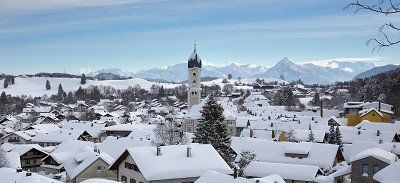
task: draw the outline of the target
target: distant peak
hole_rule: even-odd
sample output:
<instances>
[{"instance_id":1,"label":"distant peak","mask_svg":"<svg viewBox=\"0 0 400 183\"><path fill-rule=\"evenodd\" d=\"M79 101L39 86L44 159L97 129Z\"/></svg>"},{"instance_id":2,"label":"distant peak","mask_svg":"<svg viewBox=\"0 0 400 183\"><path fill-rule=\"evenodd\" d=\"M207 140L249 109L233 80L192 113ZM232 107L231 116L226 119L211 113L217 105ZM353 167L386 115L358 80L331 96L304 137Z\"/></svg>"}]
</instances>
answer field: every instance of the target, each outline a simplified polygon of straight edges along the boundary
<instances>
[{"instance_id":1,"label":"distant peak","mask_svg":"<svg viewBox=\"0 0 400 183\"><path fill-rule=\"evenodd\" d=\"M279 61L278 64L287 64L294 65L294 63L286 57L285 57Z\"/></svg>"}]
</instances>

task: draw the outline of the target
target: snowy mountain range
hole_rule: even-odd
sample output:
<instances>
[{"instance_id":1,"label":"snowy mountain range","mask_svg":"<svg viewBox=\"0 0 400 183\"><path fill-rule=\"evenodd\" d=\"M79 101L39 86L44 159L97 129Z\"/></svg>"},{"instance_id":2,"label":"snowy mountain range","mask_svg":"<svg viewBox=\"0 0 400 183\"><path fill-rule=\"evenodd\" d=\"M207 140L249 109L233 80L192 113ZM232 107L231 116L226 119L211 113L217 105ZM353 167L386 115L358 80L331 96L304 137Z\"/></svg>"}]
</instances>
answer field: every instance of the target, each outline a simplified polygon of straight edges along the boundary
<instances>
[{"instance_id":1,"label":"snowy mountain range","mask_svg":"<svg viewBox=\"0 0 400 183\"><path fill-rule=\"evenodd\" d=\"M376 67L373 68L364 72L360 73L353 77L353 79L356 79L369 77L382 73L397 69L398 68L400 68L400 66L391 64L388 65Z\"/></svg>"},{"instance_id":2,"label":"snowy mountain range","mask_svg":"<svg viewBox=\"0 0 400 183\"><path fill-rule=\"evenodd\" d=\"M213 77L222 78L227 77L229 73L235 78L249 79L254 78L279 78L282 74L286 81L292 81L300 79L305 82L312 84L316 83L321 84L326 84L333 83L337 81L344 81L351 80L356 75L362 72L364 72L376 66L372 63L364 62L360 61L356 62L332 61L322 64L318 62L303 63L297 64L285 57L271 68L264 66L258 65L231 63L225 66L203 65L202 72L202 77ZM140 78L153 79L178 82L185 81L187 78L187 63L180 63L164 68L156 68L140 71L136 73L133 73L119 69L103 69L88 74L88 76L95 76L101 73L110 73L124 77L128 77L130 76Z\"/></svg>"}]
</instances>

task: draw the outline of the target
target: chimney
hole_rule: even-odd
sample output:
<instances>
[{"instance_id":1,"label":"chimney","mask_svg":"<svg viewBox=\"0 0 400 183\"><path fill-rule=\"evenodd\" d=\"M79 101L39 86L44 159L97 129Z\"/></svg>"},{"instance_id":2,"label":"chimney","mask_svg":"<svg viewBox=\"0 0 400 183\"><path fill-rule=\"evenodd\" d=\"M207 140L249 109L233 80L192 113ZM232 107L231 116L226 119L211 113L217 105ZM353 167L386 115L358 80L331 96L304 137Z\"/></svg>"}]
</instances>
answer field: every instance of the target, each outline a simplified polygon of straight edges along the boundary
<instances>
[{"instance_id":1,"label":"chimney","mask_svg":"<svg viewBox=\"0 0 400 183\"><path fill-rule=\"evenodd\" d=\"M156 154L157 156L161 156L161 146L157 146L156 149L157 150Z\"/></svg>"},{"instance_id":2,"label":"chimney","mask_svg":"<svg viewBox=\"0 0 400 183\"><path fill-rule=\"evenodd\" d=\"M360 129L359 131L358 129L358 135L362 134L361 133Z\"/></svg>"},{"instance_id":3,"label":"chimney","mask_svg":"<svg viewBox=\"0 0 400 183\"><path fill-rule=\"evenodd\" d=\"M380 136L380 130L377 130L377 136Z\"/></svg>"},{"instance_id":4,"label":"chimney","mask_svg":"<svg viewBox=\"0 0 400 183\"><path fill-rule=\"evenodd\" d=\"M22 172L22 170L23 169L20 168L16 169L16 172Z\"/></svg>"},{"instance_id":5,"label":"chimney","mask_svg":"<svg viewBox=\"0 0 400 183\"><path fill-rule=\"evenodd\" d=\"M275 137L275 130L272 130L272 139L276 138Z\"/></svg>"},{"instance_id":6,"label":"chimney","mask_svg":"<svg viewBox=\"0 0 400 183\"><path fill-rule=\"evenodd\" d=\"M250 129L250 138L253 138L254 137L254 133L253 129Z\"/></svg>"},{"instance_id":7,"label":"chimney","mask_svg":"<svg viewBox=\"0 0 400 183\"><path fill-rule=\"evenodd\" d=\"M275 126L273 125L275 124L271 123L271 127Z\"/></svg>"},{"instance_id":8,"label":"chimney","mask_svg":"<svg viewBox=\"0 0 400 183\"><path fill-rule=\"evenodd\" d=\"M323 116L323 102L321 99L320 104L320 115L322 119Z\"/></svg>"},{"instance_id":9,"label":"chimney","mask_svg":"<svg viewBox=\"0 0 400 183\"><path fill-rule=\"evenodd\" d=\"M378 111L381 112L381 100L379 98L378 103Z\"/></svg>"},{"instance_id":10,"label":"chimney","mask_svg":"<svg viewBox=\"0 0 400 183\"><path fill-rule=\"evenodd\" d=\"M187 157L191 157L192 155L191 149L193 149L189 146L187 146Z\"/></svg>"}]
</instances>

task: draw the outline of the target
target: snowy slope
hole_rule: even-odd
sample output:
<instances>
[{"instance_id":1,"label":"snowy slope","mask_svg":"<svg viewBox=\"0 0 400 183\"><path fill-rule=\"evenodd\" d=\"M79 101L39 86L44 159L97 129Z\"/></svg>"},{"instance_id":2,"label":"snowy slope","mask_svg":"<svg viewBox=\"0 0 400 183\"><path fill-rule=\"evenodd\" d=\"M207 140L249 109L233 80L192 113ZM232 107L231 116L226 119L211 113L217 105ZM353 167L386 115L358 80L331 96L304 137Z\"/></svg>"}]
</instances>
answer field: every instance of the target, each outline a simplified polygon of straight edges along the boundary
<instances>
[{"instance_id":1,"label":"snowy slope","mask_svg":"<svg viewBox=\"0 0 400 183\"><path fill-rule=\"evenodd\" d=\"M5 89L2 87L0 87L0 92L4 91L8 94L15 96L21 95L36 96L41 96L45 94L50 96L51 95L57 94L58 86L60 84L62 84L64 91L68 92L77 90L81 86L85 89L91 85L98 86L110 86L116 89L125 89L131 86L140 85L141 88L149 90L152 85L158 83L148 81L144 79L137 78L125 80L104 80L100 81L88 80L84 86L80 84L80 79L74 78L46 78L42 77L24 78L16 77L14 85L10 85ZM173 84L163 83L159 84L167 88L172 88L180 85ZM51 89L46 91L45 85L46 80L49 80L51 84ZM3 80L0 80L0 84L4 82Z\"/></svg>"}]
</instances>

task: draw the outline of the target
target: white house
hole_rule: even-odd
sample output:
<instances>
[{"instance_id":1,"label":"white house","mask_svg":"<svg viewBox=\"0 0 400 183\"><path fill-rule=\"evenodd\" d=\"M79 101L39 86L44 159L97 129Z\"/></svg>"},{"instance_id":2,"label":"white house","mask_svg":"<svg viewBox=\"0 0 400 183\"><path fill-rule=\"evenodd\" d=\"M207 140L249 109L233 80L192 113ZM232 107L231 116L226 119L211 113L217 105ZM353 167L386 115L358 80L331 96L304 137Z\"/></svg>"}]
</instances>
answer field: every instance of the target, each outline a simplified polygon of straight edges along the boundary
<instances>
[{"instance_id":1,"label":"white house","mask_svg":"<svg viewBox=\"0 0 400 183\"><path fill-rule=\"evenodd\" d=\"M213 147L208 144L191 144L187 145L178 145L155 147L138 147L126 149L119 158L117 158L110 168L110 170L118 170L118 181L127 182L160 183L171 183L194 182L202 175L209 170L211 170L225 174L233 174L232 170Z\"/></svg>"}]
</instances>

